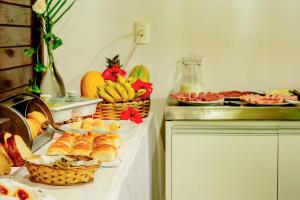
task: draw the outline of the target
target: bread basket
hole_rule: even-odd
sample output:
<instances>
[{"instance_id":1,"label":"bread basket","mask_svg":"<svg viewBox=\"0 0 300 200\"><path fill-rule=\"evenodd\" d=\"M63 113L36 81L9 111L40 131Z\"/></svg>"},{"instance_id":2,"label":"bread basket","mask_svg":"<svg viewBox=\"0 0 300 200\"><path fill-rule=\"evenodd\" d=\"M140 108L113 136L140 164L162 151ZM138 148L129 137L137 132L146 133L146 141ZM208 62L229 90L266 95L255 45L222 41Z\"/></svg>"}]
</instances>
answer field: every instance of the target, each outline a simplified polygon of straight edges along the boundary
<instances>
[{"instance_id":1,"label":"bread basket","mask_svg":"<svg viewBox=\"0 0 300 200\"><path fill-rule=\"evenodd\" d=\"M26 160L25 165L27 168L30 175L30 180L37 183L42 183L50 185L60 185L58 186L72 185L82 183L86 183L92 181L94 177L96 170L100 168L101 163L99 162L94 165L73 167L66 167L53 165L39 164L34 163ZM83 156L67 156L77 160L92 160L91 158Z\"/></svg>"},{"instance_id":2,"label":"bread basket","mask_svg":"<svg viewBox=\"0 0 300 200\"><path fill-rule=\"evenodd\" d=\"M142 118L146 117L149 115L150 105L150 99L146 99L148 100L137 100L126 102L110 103L106 102L102 102L98 104L97 105L96 113L93 116L93 118L98 118L106 120L120 120L121 114L122 112L126 110L130 107L137 109L140 114Z\"/></svg>"}]
</instances>

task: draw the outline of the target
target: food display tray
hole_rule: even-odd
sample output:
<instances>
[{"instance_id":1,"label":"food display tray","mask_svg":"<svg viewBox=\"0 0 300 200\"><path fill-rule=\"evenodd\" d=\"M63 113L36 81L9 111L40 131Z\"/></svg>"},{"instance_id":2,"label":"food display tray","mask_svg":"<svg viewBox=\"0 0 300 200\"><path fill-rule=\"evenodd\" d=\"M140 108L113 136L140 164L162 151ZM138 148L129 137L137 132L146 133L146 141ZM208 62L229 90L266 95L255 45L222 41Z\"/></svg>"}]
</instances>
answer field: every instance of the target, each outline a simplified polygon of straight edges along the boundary
<instances>
[{"instance_id":1,"label":"food display tray","mask_svg":"<svg viewBox=\"0 0 300 200\"><path fill-rule=\"evenodd\" d=\"M278 106L248 106L244 103L238 103L228 104L228 103L223 106L182 106L179 104L174 103L174 101L169 101L165 109L165 119L168 120L300 120L300 107L292 105Z\"/></svg>"}]
</instances>

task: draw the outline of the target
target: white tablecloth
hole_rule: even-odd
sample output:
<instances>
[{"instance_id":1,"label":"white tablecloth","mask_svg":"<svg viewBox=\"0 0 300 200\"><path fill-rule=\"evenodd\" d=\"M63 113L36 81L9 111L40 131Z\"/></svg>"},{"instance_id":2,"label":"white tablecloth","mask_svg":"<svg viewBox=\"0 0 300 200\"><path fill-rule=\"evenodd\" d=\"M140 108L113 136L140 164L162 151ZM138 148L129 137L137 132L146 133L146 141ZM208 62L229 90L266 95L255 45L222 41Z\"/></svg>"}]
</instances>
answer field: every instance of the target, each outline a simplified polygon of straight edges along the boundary
<instances>
[{"instance_id":1,"label":"white tablecloth","mask_svg":"<svg viewBox=\"0 0 300 200\"><path fill-rule=\"evenodd\" d=\"M26 168L21 169L14 175L14 179L21 183L37 188L39 188L55 197L58 200L129 200L148 200L157 199L158 191L157 177L154 176L156 168L156 158L155 151L156 144L155 139L156 125L152 112L148 117L144 119L144 123L138 125L128 133L132 136L130 139L125 140L120 150L121 160L120 165L116 167L104 167L97 171L93 182L86 184L71 186L48 186L48 185L32 183L29 178ZM47 146L39 151L39 153L45 152Z\"/></svg>"}]
</instances>

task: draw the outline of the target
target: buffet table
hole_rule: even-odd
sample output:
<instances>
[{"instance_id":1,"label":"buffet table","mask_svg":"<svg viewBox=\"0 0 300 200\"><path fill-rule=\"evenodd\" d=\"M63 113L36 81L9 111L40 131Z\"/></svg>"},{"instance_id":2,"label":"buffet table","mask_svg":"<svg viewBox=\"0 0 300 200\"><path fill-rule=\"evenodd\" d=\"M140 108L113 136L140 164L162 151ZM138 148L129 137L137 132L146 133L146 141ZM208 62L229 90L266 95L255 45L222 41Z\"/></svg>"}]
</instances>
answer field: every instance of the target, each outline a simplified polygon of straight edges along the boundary
<instances>
[{"instance_id":1,"label":"buffet table","mask_svg":"<svg viewBox=\"0 0 300 200\"><path fill-rule=\"evenodd\" d=\"M29 176L26 168L22 168L13 174L13 179L19 182L42 190L51 195L58 200L62 199L67 200L91 200L95 199L100 200L116 200L120 199L125 200L147 200L154 199L153 194L157 193L157 188L152 187L152 185L157 186L158 184L153 183L153 178L152 174L154 174L156 157L155 152L155 136L156 126L152 112L148 117L144 119L144 123L137 125L132 129L125 133L120 133L126 135L119 153L119 161L112 165L106 165L99 169L96 174L93 182L81 185L67 186L52 186L34 183L29 180ZM44 154L49 144L38 151L37 154Z\"/></svg>"}]
</instances>

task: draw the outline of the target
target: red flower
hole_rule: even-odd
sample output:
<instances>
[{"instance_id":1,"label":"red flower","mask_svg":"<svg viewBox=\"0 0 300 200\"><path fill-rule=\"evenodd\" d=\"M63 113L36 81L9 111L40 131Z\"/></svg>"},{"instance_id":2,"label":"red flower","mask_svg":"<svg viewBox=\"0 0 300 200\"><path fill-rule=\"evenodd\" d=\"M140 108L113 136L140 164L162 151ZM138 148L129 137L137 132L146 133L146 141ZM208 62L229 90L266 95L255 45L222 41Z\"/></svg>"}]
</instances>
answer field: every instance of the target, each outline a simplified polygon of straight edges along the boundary
<instances>
[{"instance_id":1,"label":"red flower","mask_svg":"<svg viewBox=\"0 0 300 200\"><path fill-rule=\"evenodd\" d=\"M153 86L152 83L148 82L144 82L139 79L137 81L132 84L132 86L136 92L137 91L140 89L146 89L146 92L142 95L139 97L142 99L148 99L153 90Z\"/></svg>"},{"instance_id":2,"label":"red flower","mask_svg":"<svg viewBox=\"0 0 300 200\"><path fill-rule=\"evenodd\" d=\"M121 113L121 120L129 120L135 122L137 124L139 124L143 122L143 118L142 120L140 113L135 109L131 107Z\"/></svg>"},{"instance_id":3,"label":"red flower","mask_svg":"<svg viewBox=\"0 0 300 200\"><path fill-rule=\"evenodd\" d=\"M112 67L108 68L103 71L102 75L105 80L110 80L114 82L116 82L118 77L118 75L120 75L124 77L126 74L126 72L117 64L113 65Z\"/></svg>"}]
</instances>

